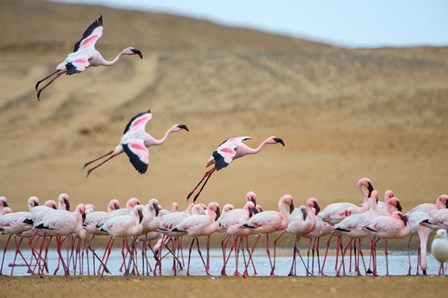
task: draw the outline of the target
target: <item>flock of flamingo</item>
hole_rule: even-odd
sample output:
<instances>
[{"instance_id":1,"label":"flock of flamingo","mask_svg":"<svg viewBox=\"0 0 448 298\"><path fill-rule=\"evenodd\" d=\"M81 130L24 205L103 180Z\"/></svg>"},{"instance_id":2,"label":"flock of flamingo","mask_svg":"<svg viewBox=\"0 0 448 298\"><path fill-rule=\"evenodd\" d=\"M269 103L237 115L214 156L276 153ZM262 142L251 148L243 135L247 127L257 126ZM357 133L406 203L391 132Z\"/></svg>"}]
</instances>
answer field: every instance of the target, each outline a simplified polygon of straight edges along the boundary
<instances>
[{"instance_id":1,"label":"flock of flamingo","mask_svg":"<svg viewBox=\"0 0 448 298\"><path fill-rule=\"evenodd\" d=\"M136 198L128 199L125 208L120 208L120 202L114 199L109 202L106 211L96 211L94 204L79 204L71 213L68 194L61 194L57 201L49 200L42 205L37 197L33 196L28 199L29 211L12 212L5 197L0 197L0 233L8 236L3 251L0 274L3 274L5 258L12 238L15 246L11 275L21 259L29 274L43 276L50 273L48 255L52 240L56 238L57 266L52 272L56 275L61 267L65 275L78 275L89 274L92 263L92 274L102 276L109 272L108 263L115 239L122 238L122 261L120 270L126 274L161 275L164 261L169 259L172 275L186 268L186 276L190 275L190 260L195 244L206 274L210 276L210 239L212 235L222 233L222 262L221 275L227 275L227 267L233 253L235 267L234 276L258 275L253 255L261 237L265 236L267 257L270 265L270 275L275 276L278 240L286 233L294 235L294 243L291 267L288 275L297 275L297 255L301 259L307 275L314 275L314 256L311 267L305 263L300 253L299 244L302 237L310 240L308 251L317 256L317 275L325 275L325 265L332 240L335 240L336 257L335 268L337 275L377 275L377 245L380 240L385 240L386 272L388 276L388 240L410 237L408 248L414 235L419 237L418 261L416 274L427 274L427 242L432 231L437 230L431 246L431 253L440 263L439 274L445 275L445 263L448 259L448 195L442 194L432 203L420 204L407 213L403 215L400 200L389 190L385 192L384 201L378 199L379 193L368 178L361 178L357 183L364 199L360 205L347 202L332 203L321 210L317 198L311 197L302 205L296 208L291 195L285 194L278 200L278 210L263 210L256 201L256 193L249 191L240 209L228 203L221 207L216 201L205 204L196 201L213 173L226 167L235 159L260 152L266 144L285 144L283 140L275 136L268 137L254 149L243 143L251 137L244 136L227 139L214 150L205 165L209 168L199 182L187 196L187 201L194 193L194 198L186 210L179 210L178 203L172 203L171 209L164 208L152 197L145 206ZM87 176L100 166L124 152L135 169L142 175L147 171L149 163L149 147L163 144L171 133L190 129L184 124L173 124L161 139L157 139L147 133L144 126L152 119L152 113L148 111L135 115L126 126L120 142L114 149L84 164L85 168L96 162L100 162L87 170ZM37 83L35 87L39 100L43 90L64 73L69 75L81 72L90 66L112 66L124 55L137 55L143 58L141 51L135 48L126 48L111 61L106 61L95 48L95 44L102 35L103 21L101 16L89 26L66 59L56 67L55 71ZM102 257L96 253L94 240L98 236L110 236ZM185 235L191 238L186 266L182 246ZM319 254L319 241L324 236L328 238L322 264ZM363 239L370 239L369 261L365 260L362 243ZM23 239L27 239L30 255L26 257L21 249ZM206 255L204 259L199 237L206 237ZM138 259L141 243L141 267ZM409 257L409 274L411 274L411 261ZM346 265L346 258L349 254L350 263ZM38 86L49 79L43 87ZM63 251L65 243L65 258Z\"/></svg>"}]
</instances>

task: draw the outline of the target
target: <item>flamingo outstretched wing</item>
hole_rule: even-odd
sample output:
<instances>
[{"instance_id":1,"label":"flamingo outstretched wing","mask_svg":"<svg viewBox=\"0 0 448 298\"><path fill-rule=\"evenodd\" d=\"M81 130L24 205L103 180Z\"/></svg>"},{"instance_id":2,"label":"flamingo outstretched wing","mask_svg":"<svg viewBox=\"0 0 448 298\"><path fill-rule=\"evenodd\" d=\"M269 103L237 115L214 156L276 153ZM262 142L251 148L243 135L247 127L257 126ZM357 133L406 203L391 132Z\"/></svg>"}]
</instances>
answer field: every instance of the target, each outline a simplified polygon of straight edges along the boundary
<instances>
[{"instance_id":1,"label":"flamingo outstretched wing","mask_svg":"<svg viewBox=\"0 0 448 298\"><path fill-rule=\"evenodd\" d=\"M219 170L223 168L228 166L232 161L236 155L238 148L242 141L249 139L251 138L247 136L242 136L244 137L239 137L231 138L225 141L212 153L212 157L209 160L208 164L210 163L212 158L213 158L215 165L216 170L220 171Z\"/></svg>"},{"instance_id":2,"label":"flamingo outstretched wing","mask_svg":"<svg viewBox=\"0 0 448 298\"><path fill-rule=\"evenodd\" d=\"M103 31L102 20L102 16L101 16L96 20L88 27L79 41L75 44L73 52L69 54L65 60L56 67L56 68L61 70L65 69L67 70L66 74L70 75L84 71L90 64L89 59L93 57L93 53L95 52L95 45L96 43L102 35Z\"/></svg>"},{"instance_id":3,"label":"flamingo outstretched wing","mask_svg":"<svg viewBox=\"0 0 448 298\"><path fill-rule=\"evenodd\" d=\"M148 112L143 112L136 115L132 118L126 126L123 134L125 134L128 132L133 132L141 130L145 130L146 123L152 119L152 114L150 110L146 111Z\"/></svg>"},{"instance_id":4,"label":"flamingo outstretched wing","mask_svg":"<svg viewBox=\"0 0 448 298\"><path fill-rule=\"evenodd\" d=\"M140 174L144 174L147 170L149 162L149 152L144 143L144 139L134 139L128 143L122 144L123 150L128 156L131 163L134 167Z\"/></svg>"}]
</instances>

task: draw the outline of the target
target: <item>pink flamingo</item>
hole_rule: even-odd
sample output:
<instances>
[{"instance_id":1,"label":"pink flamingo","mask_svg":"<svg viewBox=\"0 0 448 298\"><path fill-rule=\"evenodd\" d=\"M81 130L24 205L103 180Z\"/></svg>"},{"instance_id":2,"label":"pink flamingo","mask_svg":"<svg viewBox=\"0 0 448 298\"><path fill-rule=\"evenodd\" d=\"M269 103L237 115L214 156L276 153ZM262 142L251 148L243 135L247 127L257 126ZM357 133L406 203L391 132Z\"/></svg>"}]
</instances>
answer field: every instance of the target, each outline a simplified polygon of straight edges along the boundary
<instances>
[{"instance_id":1,"label":"pink flamingo","mask_svg":"<svg viewBox=\"0 0 448 298\"><path fill-rule=\"evenodd\" d=\"M41 92L60 76L63 74L70 75L83 72L87 68L91 66L95 67L100 66L112 66L124 55L139 55L141 59L143 58L141 50L132 47L128 47L121 52L111 61L107 61L95 48L96 43L102 35L103 31L103 25L102 16L101 16L88 27L79 41L75 44L73 52L68 55L66 59L57 66L55 71L36 83L35 87L39 101ZM39 89L39 85L51 77L54 77L45 85Z\"/></svg>"},{"instance_id":2,"label":"pink flamingo","mask_svg":"<svg viewBox=\"0 0 448 298\"><path fill-rule=\"evenodd\" d=\"M157 239L159 236L158 229L160 224L159 209L160 211L159 203L157 199L152 198L148 202L148 204L144 206L143 213L142 227L142 231L138 239L143 240L142 251L142 275L146 274L145 273L145 263L147 270L147 275L149 275L149 272L152 271L151 266L147 257L147 252L148 242L151 239ZM149 234L154 233L151 235Z\"/></svg>"},{"instance_id":3,"label":"pink flamingo","mask_svg":"<svg viewBox=\"0 0 448 298\"><path fill-rule=\"evenodd\" d=\"M253 216L246 222L242 226L242 227L251 229L252 233L258 235L252 247L249 258L252 258L253 253L259 239L262 234L266 235L266 250L269 260L271 268L270 276L275 276L276 254L277 242L283 234L289 223L289 214L294 210L293 197L288 194L281 196L278 203L279 211L264 211ZM269 235L272 233L281 231L281 234L273 241L274 251L273 259L271 259L269 244Z\"/></svg>"},{"instance_id":4,"label":"pink flamingo","mask_svg":"<svg viewBox=\"0 0 448 298\"><path fill-rule=\"evenodd\" d=\"M94 170L116 156L124 152L129 158L129 160L134 167L140 174L144 174L147 170L149 162L149 154L148 147L162 145L167 139L170 134L176 132L183 130L189 131L188 127L184 124L176 124L169 128L162 139L156 139L145 131L145 127L148 121L152 120L152 114L150 110L143 112L136 115L127 124L119 144L114 149L103 155L84 164L84 168L94 162L106 157L108 158L97 165L87 170L87 177Z\"/></svg>"},{"instance_id":5,"label":"pink flamingo","mask_svg":"<svg viewBox=\"0 0 448 298\"><path fill-rule=\"evenodd\" d=\"M226 277L226 267L232 253L232 251L235 251L235 270L232 276L248 276L247 268L242 275L239 271L239 251L242 250L245 264L244 263L246 269L247 265L244 254L244 249L240 247L245 239L246 245L246 250L250 256L248 237L252 232L252 230L243 228L240 227L251 218L254 213L255 206L256 206L252 200L248 200L242 209L235 209L228 212L223 220L219 219L219 223L220 229L227 232L228 236L222 241L223 259L223 266L221 270L221 275ZM228 255L226 255L226 247L230 237L233 237L233 242ZM257 274L253 260L249 258L248 262L252 262L255 274Z\"/></svg>"},{"instance_id":6,"label":"pink flamingo","mask_svg":"<svg viewBox=\"0 0 448 298\"><path fill-rule=\"evenodd\" d=\"M210 275L209 270L209 252L210 246L209 241L212 234L218 231L218 219L220 216L220 207L218 203L214 202L210 202L207 206L207 214L195 214L187 217L178 224L172 229L173 232L177 232L185 234L193 238L189 249L189 253L187 270L186 275L189 276L190 274L190 263L192 248L196 241L198 252L204 265L205 270L207 275ZM201 236L207 236L207 251L206 262L204 262L200 248L198 238Z\"/></svg>"},{"instance_id":7,"label":"pink flamingo","mask_svg":"<svg viewBox=\"0 0 448 298\"><path fill-rule=\"evenodd\" d=\"M405 237L409 235L411 231L407 218L399 211L395 211L390 215L383 215L374 217L370 224L366 225L364 229L369 231L373 234L376 239L372 241L373 261L374 266L374 270L373 274L376 275L376 246L377 242L381 239L397 239ZM389 275L388 268L388 261L387 244L387 240L386 242L385 248L386 266L387 271L385 275Z\"/></svg>"},{"instance_id":8,"label":"pink flamingo","mask_svg":"<svg viewBox=\"0 0 448 298\"><path fill-rule=\"evenodd\" d=\"M135 198L130 198L126 203L126 207L124 208L112 210L109 212L107 212L106 216L98 221L96 225L96 228L100 229L102 225L108 220L114 217L115 217L123 215L130 215L134 212L133 210L135 206L140 205L141 205L139 199Z\"/></svg>"},{"instance_id":9,"label":"pink flamingo","mask_svg":"<svg viewBox=\"0 0 448 298\"><path fill-rule=\"evenodd\" d=\"M263 147L267 144L276 144L281 143L284 147L285 145L282 139L274 136L272 136L264 140L257 148L253 148L249 147L242 142L251 138L247 136L243 136L241 137L236 137L228 139L221 143L218 147L212 154L208 160L206 164L206 168L213 165L211 169L207 170L202 178L199 182L187 196L187 200L191 197L198 187L203 183L197 194L194 197L193 203L195 202L215 170L218 171L228 166L232 161L236 159L247 155L256 154L261 151Z\"/></svg>"},{"instance_id":10,"label":"pink flamingo","mask_svg":"<svg viewBox=\"0 0 448 298\"><path fill-rule=\"evenodd\" d=\"M110 256L112 247L115 239L117 237L123 238L124 242L126 239L126 247L130 257L129 262L129 266L126 268L125 275L129 275L131 264L134 264L134 269L138 276L138 271L134 260L135 246L137 236L141 234L143 227L142 228L143 212L143 205L136 205L132 210L132 214L115 216L109 219L101 226L100 230L106 232L111 236L107 244L101 264L102 264L103 268L100 275L103 276L105 271L108 260ZM127 243L127 238L133 236L134 238L131 249ZM122 253L123 258L126 254L123 246Z\"/></svg>"},{"instance_id":11,"label":"pink flamingo","mask_svg":"<svg viewBox=\"0 0 448 298\"><path fill-rule=\"evenodd\" d=\"M370 209L362 213L354 214L347 217L339 223L335 225L334 230L337 233L341 233L350 237L350 240L343 252L343 259L347 249L350 248L350 265L351 263L351 252L353 248L355 251L355 271L360 277L361 273L359 267L359 260L361 257L364 263L361 243L363 238L370 236L371 233L363 228L367 225L371 223L374 217L384 215L391 215L394 208L401 212L402 208L399 199L393 196L387 195L387 200L384 209L378 209L377 203L378 197L378 190L373 190L369 199L370 201ZM340 268L337 273L340 274ZM366 271L370 273L370 269ZM344 266L342 262L341 267ZM389 195L391 192L387 192Z\"/></svg>"},{"instance_id":12,"label":"pink flamingo","mask_svg":"<svg viewBox=\"0 0 448 298\"><path fill-rule=\"evenodd\" d=\"M411 235L410 239L408 243L408 256L409 254L409 249L410 245L413 235L417 234L419 238L419 247L418 252L419 252L417 268L417 275L420 267L424 275L426 275L427 265L426 250L427 252L427 242L430 234L432 230L424 224L432 215L434 213L444 209L448 207L448 194L440 194L436 199L435 203L423 203L416 206L406 214L410 224L411 230ZM409 257L409 267L408 274L411 274L411 270L410 255ZM419 223L423 222L423 224Z\"/></svg>"},{"instance_id":13,"label":"pink flamingo","mask_svg":"<svg viewBox=\"0 0 448 298\"><path fill-rule=\"evenodd\" d=\"M2 215L7 214L2 212L4 208L10 207L9 206L7 202L7 198L3 196L0 196L0 215Z\"/></svg>"},{"instance_id":14,"label":"pink flamingo","mask_svg":"<svg viewBox=\"0 0 448 298\"><path fill-rule=\"evenodd\" d=\"M349 202L345 202L333 203L328 205L320 212L318 216L324 221L334 225L340 222L345 218L353 214L362 213L366 211L370 208L369 203L371 202L367 199L371 196L371 193L374 189L371 180L367 178L360 178L357 183L358 188L363 196L363 206L358 206ZM338 260L340 249L342 249L342 240L341 235L337 235L336 254L336 258L335 269L337 269ZM323 273L329 248L334 234L332 233L327 241L327 245L322 267L321 270Z\"/></svg>"},{"instance_id":15,"label":"pink flamingo","mask_svg":"<svg viewBox=\"0 0 448 298\"><path fill-rule=\"evenodd\" d=\"M435 211L431 213L427 219L423 220L420 224L422 226L429 227L433 229L447 229L448 227L448 209L441 209Z\"/></svg>"},{"instance_id":16,"label":"pink flamingo","mask_svg":"<svg viewBox=\"0 0 448 298\"><path fill-rule=\"evenodd\" d=\"M61 262L66 276L70 276L68 264L65 263L61 252L63 242L74 233L79 232L82 228L82 223L85 216L85 204L78 204L74 212L70 212L65 210L54 210L47 212L41 221L35 224L34 228L38 230L42 230L45 236L49 236L50 238L46 248L45 254L47 255L52 236L56 236L57 244L57 252L59 257L58 266L54 273L55 275L59 268L59 262ZM39 274L42 275L42 272L39 265ZM42 247L39 254L41 259ZM66 238L61 239L64 235Z\"/></svg>"},{"instance_id":17,"label":"pink flamingo","mask_svg":"<svg viewBox=\"0 0 448 298\"><path fill-rule=\"evenodd\" d=\"M298 253L301 259L300 253L298 248L299 242L302 236L306 235L311 232L315 228L316 224L316 215L320 210L320 208L317 200L315 197L311 197L306 201L306 205L301 205L299 208L295 208L293 212L289 216L289 223L286 229L287 232L293 234L295 237L293 253L293 260L290 271L288 275L291 276L296 275L296 254ZM308 274L308 268L306 268L307 272Z\"/></svg>"},{"instance_id":18,"label":"pink flamingo","mask_svg":"<svg viewBox=\"0 0 448 298\"><path fill-rule=\"evenodd\" d=\"M5 257L10 240L13 235L14 237L16 246L14 258L13 262L13 266L15 266L17 255L20 255L25 263L29 270L31 270L29 266L20 249L20 246L23 239L20 235L25 232L31 229L33 227L23 222L29 216L30 212L13 212L0 216L0 234L9 235L8 239L6 242L4 249L1 267L0 268L0 275L2 275L3 268ZM40 203L37 197L31 196L28 201L28 206L30 211ZM13 275L14 267L11 272L11 276ZM6 207L4 210L10 207ZM20 238L19 240L16 238Z\"/></svg>"}]
</instances>

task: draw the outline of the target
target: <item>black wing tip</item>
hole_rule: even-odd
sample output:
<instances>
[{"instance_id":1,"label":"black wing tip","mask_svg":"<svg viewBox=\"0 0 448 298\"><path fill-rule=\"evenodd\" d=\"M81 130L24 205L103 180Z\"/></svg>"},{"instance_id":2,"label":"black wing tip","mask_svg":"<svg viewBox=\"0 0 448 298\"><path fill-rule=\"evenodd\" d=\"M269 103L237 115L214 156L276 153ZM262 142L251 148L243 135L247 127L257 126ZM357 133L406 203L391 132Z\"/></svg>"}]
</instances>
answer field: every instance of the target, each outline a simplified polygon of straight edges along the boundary
<instances>
[{"instance_id":1,"label":"black wing tip","mask_svg":"<svg viewBox=\"0 0 448 298\"><path fill-rule=\"evenodd\" d=\"M129 158L129 160L136 170L141 174L145 174L148 168L148 164L145 163L140 160L137 155L134 154L129 148L127 144L122 144L123 149L128 156Z\"/></svg>"},{"instance_id":2,"label":"black wing tip","mask_svg":"<svg viewBox=\"0 0 448 298\"><path fill-rule=\"evenodd\" d=\"M218 171L228 166L228 165L227 161L226 163L223 156L216 151L214 151L212 155L215 160L215 169Z\"/></svg>"}]
</instances>

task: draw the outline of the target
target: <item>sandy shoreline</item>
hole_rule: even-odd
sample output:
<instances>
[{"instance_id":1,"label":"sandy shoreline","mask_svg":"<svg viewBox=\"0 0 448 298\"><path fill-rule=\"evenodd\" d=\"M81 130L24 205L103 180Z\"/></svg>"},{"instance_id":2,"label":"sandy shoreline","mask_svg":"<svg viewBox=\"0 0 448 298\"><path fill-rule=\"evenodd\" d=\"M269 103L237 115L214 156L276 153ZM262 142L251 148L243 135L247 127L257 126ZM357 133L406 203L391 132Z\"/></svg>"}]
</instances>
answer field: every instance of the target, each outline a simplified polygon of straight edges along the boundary
<instances>
[{"instance_id":1,"label":"sandy shoreline","mask_svg":"<svg viewBox=\"0 0 448 298\"><path fill-rule=\"evenodd\" d=\"M403 276L401 277L263 277L238 278L230 277L121 277L106 277L102 279L95 277L47 277L43 278L35 277L0 277L1 290L0 297L99 297L142 297L142 295L150 297L288 297L298 296L305 297L383 297L444 297L448 288L447 279L443 277L429 276Z\"/></svg>"}]
</instances>

